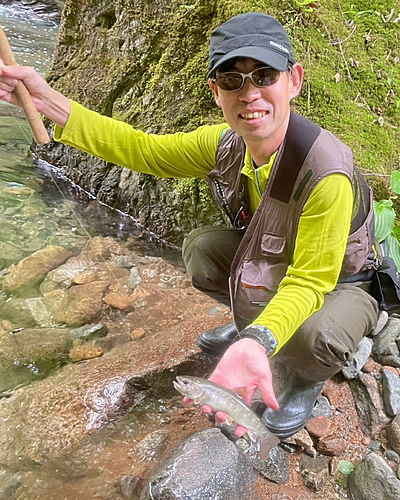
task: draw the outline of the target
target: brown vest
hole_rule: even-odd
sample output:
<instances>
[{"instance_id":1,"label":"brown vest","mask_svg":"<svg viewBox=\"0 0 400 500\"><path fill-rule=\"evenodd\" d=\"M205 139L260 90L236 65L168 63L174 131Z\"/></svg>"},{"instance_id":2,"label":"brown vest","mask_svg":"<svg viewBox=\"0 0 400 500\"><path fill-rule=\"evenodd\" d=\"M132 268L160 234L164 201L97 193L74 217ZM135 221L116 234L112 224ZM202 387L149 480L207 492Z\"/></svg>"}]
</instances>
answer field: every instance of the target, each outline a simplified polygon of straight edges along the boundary
<instances>
[{"instance_id":1,"label":"brown vest","mask_svg":"<svg viewBox=\"0 0 400 500\"><path fill-rule=\"evenodd\" d=\"M245 147L243 139L230 129L221 139L216 154L216 168L209 173L208 180L213 196L222 207L236 229L245 232L232 264L230 283L232 309L237 327L241 329L253 321L276 293L279 285L292 261L300 216L304 205L317 183L326 176L335 173L345 174L351 181L353 186L354 201L352 222L341 273L342 281L356 281L358 274L374 266L372 246L374 235L372 192L354 164L351 150L332 134L304 117L291 113L287 134L278 152L259 206L254 214L249 212L246 188L247 183L241 172L244 163Z\"/></svg>"}]
</instances>

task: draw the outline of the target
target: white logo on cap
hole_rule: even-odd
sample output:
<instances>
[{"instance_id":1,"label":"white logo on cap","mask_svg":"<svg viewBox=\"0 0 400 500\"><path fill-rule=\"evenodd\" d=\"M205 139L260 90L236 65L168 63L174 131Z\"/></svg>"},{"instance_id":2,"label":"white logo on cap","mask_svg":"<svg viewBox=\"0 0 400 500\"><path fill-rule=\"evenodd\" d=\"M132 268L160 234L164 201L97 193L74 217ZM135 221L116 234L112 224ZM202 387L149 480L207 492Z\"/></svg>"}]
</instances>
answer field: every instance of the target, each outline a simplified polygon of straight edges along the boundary
<instances>
[{"instance_id":1,"label":"white logo on cap","mask_svg":"<svg viewBox=\"0 0 400 500\"><path fill-rule=\"evenodd\" d=\"M280 44L273 41L270 41L270 45L272 45L289 54L289 50L285 47Z\"/></svg>"}]
</instances>

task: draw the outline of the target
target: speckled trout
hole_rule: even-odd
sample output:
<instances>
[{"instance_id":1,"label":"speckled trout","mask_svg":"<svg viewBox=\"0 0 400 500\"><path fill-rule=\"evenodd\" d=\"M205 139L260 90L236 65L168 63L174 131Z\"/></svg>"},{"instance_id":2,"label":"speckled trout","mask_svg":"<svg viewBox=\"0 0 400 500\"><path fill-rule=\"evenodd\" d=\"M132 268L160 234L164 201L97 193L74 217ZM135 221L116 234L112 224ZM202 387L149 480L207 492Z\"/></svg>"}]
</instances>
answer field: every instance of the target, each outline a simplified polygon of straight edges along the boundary
<instances>
[{"instance_id":1,"label":"speckled trout","mask_svg":"<svg viewBox=\"0 0 400 500\"><path fill-rule=\"evenodd\" d=\"M215 411L222 411L235 421L237 425L241 425L247 428L250 438L258 441L260 446L259 458L264 461L268 456L271 449L278 444L280 440L267 429L265 425L252 409L247 406L241 397L233 391L212 382L206 379L190 376L177 376L176 381L173 382L175 389L183 395L188 397L193 400L196 404L208 405Z\"/></svg>"}]
</instances>

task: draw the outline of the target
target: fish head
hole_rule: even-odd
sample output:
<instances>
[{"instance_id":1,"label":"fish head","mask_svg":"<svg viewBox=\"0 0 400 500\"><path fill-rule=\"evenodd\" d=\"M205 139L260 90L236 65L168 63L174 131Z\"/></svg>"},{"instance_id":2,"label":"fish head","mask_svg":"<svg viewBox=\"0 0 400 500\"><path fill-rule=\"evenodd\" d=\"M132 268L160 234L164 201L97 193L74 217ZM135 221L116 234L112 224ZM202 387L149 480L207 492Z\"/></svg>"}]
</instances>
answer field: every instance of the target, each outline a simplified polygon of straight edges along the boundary
<instances>
[{"instance_id":1,"label":"fish head","mask_svg":"<svg viewBox=\"0 0 400 500\"><path fill-rule=\"evenodd\" d=\"M179 392L184 396L188 397L194 401L197 402L201 400L204 394L204 389L198 381L194 377L186 376L177 376L175 381L173 382L175 389Z\"/></svg>"}]
</instances>

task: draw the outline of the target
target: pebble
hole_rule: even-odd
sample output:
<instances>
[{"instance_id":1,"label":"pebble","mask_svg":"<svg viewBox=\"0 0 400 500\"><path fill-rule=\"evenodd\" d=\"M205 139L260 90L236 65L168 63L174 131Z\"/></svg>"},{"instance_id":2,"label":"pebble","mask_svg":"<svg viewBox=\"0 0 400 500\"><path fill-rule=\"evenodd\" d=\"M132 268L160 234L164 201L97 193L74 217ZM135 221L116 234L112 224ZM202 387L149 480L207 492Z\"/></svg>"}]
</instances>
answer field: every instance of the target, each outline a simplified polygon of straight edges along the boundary
<instances>
[{"instance_id":1,"label":"pebble","mask_svg":"<svg viewBox=\"0 0 400 500\"><path fill-rule=\"evenodd\" d=\"M315 418L320 416L324 416L328 418L331 418L333 414L331 405L327 397L323 396L320 396L317 401L313 409L311 414L311 418Z\"/></svg>"},{"instance_id":2,"label":"pebble","mask_svg":"<svg viewBox=\"0 0 400 500\"><path fill-rule=\"evenodd\" d=\"M333 424L331 420L324 416L320 416L312 419L307 423L306 428L310 435L315 437L320 438L327 436L332 433L333 429Z\"/></svg>"},{"instance_id":3,"label":"pebble","mask_svg":"<svg viewBox=\"0 0 400 500\"><path fill-rule=\"evenodd\" d=\"M141 487L141 481L139 477L133 476L124 476L119 482L119 486L122 495L125 500L130 500L137 497L139 495Z\"/></svg>"},{"instance_id":4,"label":"pebble","mask_svg":"<svg viewBox=\"0 0 400 500\"><path fill-rule=\"evenodd\" d=\"M348 362L348 366L344 367L342 370L343 375L348 379L352 379L356 378L369 358L372 348L373 343L371 339L364 337L358 345L355 350L351 360Z\"/></svg>"},{"instance_id":5,"label":"pebble","mask_svg":"<svg viewBox=\"0 0 400 500\"><path fill-rule=\"evenodd\" d=\"M328 436L319 440L317 447L317 449L321 454L331 456L340 456L345 450L347 445L345 440L342 438L338 438L334 436Z\"/></svg>"},{"instance_id":6,"label":"pebble","mask_svg":"<svg viewBox=\"0 0 400 500\"><path fill-rule=\"evenodd\" d=\"M300 462L300 472L303 479L305 485L312 490L317 493L321 491L328 480L329 460L327 457L319 456L315 458L312 458L306 455L302 455Z\"/></svg>"},{"instance_id":7,"label":"pebble","mask_svg":"<svg viewBox=\"0 0 400 500\"><path fill-rule=\"evenodd\" d=\"M103 354L102 349L98 346L91 342L83 345L75 345L69 352L69 357L72 362L77 362L98 357L99 357Z\"/></svg>"},{"instance_id":8,"label":"pebble","mask_svg":"<svg viewBox=\"0 0 400 500\"><path fill-rule=\"evenodd\" d=\"M136 340L140 340L146 335L146 331L142 328L135 328L131 333L131 340L138 341Z\"/></svg>"},{"instance_id":9,"label":"pebble","mask_svg":"<svg viewBox=\"0 0 400 500\"><path fill-rule=\"evenodd\" d=\"M371 440L368 446L368 447L371 451L380 452L383 450L382 444L380 441L376 440Z\"/></svg>"},{"instance_id":10,"label":"pebble","mask_svg":"<svg viewBox=\"0 0 400 500\"><path fill-rule=\"evenodd\" d=\"M396 463L397 464L399 464L400 462L400 455L393 450L387 450L385 456L386 459Z\"/></svg>"},{"instance_id":11,"label":"pebble","mask_svg":"<svg viewBox=\"0 0 400 500\"><path fill-rule=\"evenodd\" d=\"M122 310L126 310L132 307L132 299L131 297L123 296L119 294L114 292L109 292L103 299L104 302L109 305L117 309Z\"/></svg>"},{"instance_id":12,"label":"pebble","mask_svg":"<svg viewBox=\"0 0 400 500\"><path fill-rule=\"evenodd\" d=\"M385 367L382 371L383 397L386 411L390 416L395 417L400 411L400 377L398 376L397 369L394 373L392 369L388 369L392 367Z\"/></svg>"},{"instance_id":13,"label":"pebble","mask_svg":"<svg viewBox=\"0 0 400 500\"><path fill-rule=\"evenodd\" d=\"M362 370L364 373L371 373L376 370L376 365L375 361L371 358L369 358L363 367Z\"/></svg>"}]
</instances>

